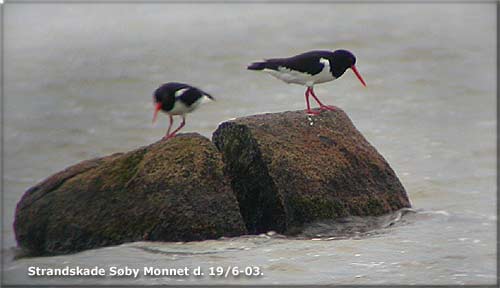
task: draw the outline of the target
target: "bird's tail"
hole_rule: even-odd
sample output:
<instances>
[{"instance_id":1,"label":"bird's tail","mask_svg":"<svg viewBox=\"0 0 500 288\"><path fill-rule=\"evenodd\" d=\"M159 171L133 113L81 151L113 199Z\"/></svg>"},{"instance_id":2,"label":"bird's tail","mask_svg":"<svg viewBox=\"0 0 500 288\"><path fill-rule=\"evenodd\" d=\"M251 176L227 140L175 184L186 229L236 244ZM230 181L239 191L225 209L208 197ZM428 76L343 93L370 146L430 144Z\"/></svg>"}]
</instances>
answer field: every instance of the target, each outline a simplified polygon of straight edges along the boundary
<instances>
[{"instance_id":1,"label":"bird's tail","mask_svg":"<svg viewBox=\"0 0 500 288\"><path fill-rule=\"evenodd\" d=\"M268 67L266 67L266 62L255 62L251 64L246 68L249 70L262 70Z\"/></svg>"},{"instance_id":2,"label":"bird's tail","mask_svg":"<svg viewBox=\"0 0 500 288\"><path fill-rule=\"evenodd\" d=\"M201 99L201 103L206 104L204 103L208 103L216 100L215 99L211 94L210 94L202 90L197 89L201 92L202 96Z\"/></svg>"},{"instance_id":3,"label":"bird's tail","mask_svg":"<svg viewBox=\"0 0 500 288\"><path fill-rule=\"evenodd\" d=\"M210 94L203 91L202 91L204 95L208 98L213 101L215 101L215 98L211 95Z\"/></svg>"}]
</instances>

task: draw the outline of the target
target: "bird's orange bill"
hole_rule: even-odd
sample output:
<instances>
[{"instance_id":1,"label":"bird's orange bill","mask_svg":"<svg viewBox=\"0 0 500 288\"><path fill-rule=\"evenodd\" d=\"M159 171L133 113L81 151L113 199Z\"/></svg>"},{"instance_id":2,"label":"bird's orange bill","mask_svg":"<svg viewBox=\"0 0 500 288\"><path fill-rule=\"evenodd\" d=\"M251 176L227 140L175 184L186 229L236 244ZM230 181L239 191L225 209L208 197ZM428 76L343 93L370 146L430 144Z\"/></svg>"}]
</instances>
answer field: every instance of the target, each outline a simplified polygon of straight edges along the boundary
<instances>
[{"instance_id":1,"label":"bird's orange bill","mask_svg":"<svg viewBox=\"0 0 500 288\"><path fill-rule=\"evenodd\" d=\"M366 87L366 83L365 82L359 73L357 69L353 64L351 67L351 68L354 72L357 77L363 85L364 86Z\"/></svg>"},{"instance_id":2,"label":"bird's orange bill","mask_svg":"<svg viewBox=\"0 0 500 288\"><path fill-rule=\"evenodd\" d=\"M156 123L154 122L156 121L158 112L161 110L162 104L160 103L156 103L155 106L154 114L153 116L152 123Z\"/></svg>"}]
</instances>

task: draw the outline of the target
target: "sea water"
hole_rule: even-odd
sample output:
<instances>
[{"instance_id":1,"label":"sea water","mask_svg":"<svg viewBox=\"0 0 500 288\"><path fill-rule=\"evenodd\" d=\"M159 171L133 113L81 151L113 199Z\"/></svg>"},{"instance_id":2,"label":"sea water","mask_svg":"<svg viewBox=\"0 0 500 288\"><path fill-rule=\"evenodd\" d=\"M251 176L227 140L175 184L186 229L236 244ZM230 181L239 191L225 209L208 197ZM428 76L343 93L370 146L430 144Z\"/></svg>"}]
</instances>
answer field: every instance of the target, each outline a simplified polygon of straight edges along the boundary
<instances>
[{"instance_id":1,"label":"sea water","mask_svg":"<svg viewBox=\"0 0 500 288\"><path fill-rule=\"evenodd\" d=\"M397 284L492 284L496 283L496 37L496 10L494 4L315 3L161 4L66 3L62 4L11 3L4 5L3 188L4 284ZM16 204L27 189L51 174L85 159L133 149L160 139L166 131L168 117L160 117L157 126L152 126L152 91L162 83L173 81L187 82L210 92L218 101L206 105L187 117L186 131L199 132L209 138L220 122L231 118L259 113L304 109L304 87L285 84L265 74L246 70L246 65L259 59L290 56L309 50L342 48L352 51L357 57L357 67L368 85L364 88L349 70L338 80L315 87L316 94L325 103L339 106L347 112L356 126L389 162L406 188L415 210L383 221L374 230L362 232L354 230L337 238L335 223L311 228L307 237L287 238L273 233L188 243L137 242L61 256L13 260L16 245L12 227ZM60 277L28 276L28 267L53 268L103 268L106 276ZM198 267L205 275L174 276L162 275L109 276L112 266L116 269L187 269L192 273ZM346 223L360 223L358 218Z\"/></svg>"}]
</instances>

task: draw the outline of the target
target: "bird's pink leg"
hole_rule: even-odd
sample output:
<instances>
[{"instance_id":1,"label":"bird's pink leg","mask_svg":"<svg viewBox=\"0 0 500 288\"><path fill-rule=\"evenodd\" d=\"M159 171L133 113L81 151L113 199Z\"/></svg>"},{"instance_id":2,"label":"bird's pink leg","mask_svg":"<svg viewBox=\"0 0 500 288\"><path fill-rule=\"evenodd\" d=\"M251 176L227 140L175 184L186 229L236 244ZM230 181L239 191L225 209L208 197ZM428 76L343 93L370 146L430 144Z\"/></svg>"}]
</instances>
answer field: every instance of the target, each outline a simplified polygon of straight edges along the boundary
<instances>
[{"instance_id":1,"label":"bird's pink leg","mask_svg":"<svg viewBox=\"0 0 500 288\"><path fill-rule=\"evenodd\" d=\"M309 115L319 115L320 113L321 112L311 110L310 108L310 104L309 99L310 91L313 90L309 87L307 87L305 94L307 108L306 113Z\"/></svg>"},{"instance_id":2,"label":"bird's pink leg","mask_svg":"<svg viewBox=\"0 0 500 288\"><path fill-rule=\"evenodd\" d=\"M314 93L313 88L311 88L310 91L311 94L316 101L320 106L320 109L323 110L328 110L332 111L336 110L336 108L335 106L325 105L320 101Z\"/></svg>"},{"instance_id":3,"label":"bird's pink leg","mask_svg":"<svg viewBox=\"0 0 500 288\"><path fill-rule=\"evenodd\" d=\"M169 124L168 129L166 135L162 138L165 139L169 139L170 137L170 131L173 124L173 116L171 115L169 115Z\"/></svg>"},{"instance_id":4,"label":"bird's pink leg","mask_svg":"<svg viewBox=\"0 0 500 288\"><path fill-rule=\"evenodd\" d=\"M171 128L173 124L173 116L171 115L169 115L169 126L167 132L166 136L167 135L171 134L170 133Z\"/></svg>"},{"instance_id":5,"label":"bird's pink leg","mask_svg":"<svg viewBox=\"0 0 500 288\"><path fill-rule=\"evenodd\" d=\"M169 139L175 137L175 134L184 127L185 123L185 117L186 116L182 115L182 121L179 127L175 130L169 135L168 134L167 139Z\"/></svg>"}]
</instances>

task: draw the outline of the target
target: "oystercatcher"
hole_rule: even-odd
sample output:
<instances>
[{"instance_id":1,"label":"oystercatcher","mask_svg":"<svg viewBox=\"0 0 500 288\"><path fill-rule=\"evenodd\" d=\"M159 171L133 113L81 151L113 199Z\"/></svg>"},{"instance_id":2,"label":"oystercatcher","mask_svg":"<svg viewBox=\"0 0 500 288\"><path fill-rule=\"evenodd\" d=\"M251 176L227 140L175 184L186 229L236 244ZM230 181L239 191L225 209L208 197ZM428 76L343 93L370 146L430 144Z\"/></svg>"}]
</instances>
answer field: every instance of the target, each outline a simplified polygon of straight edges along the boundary
<instances>
[{"instance_id":1,"label":"oystercatcher","mask_svg":"<svg viewBox=\"0 0 500 288\"><path fill-rule=\"evenodd\" d=\"M324 105L317 97L314 93L313 86L317 84L332 81L342 76L348 68L352 69L355 74L364 86L367 85L355 67L356 57L350 52L346 50L337 50L332 52L324 50L314 50L297 55L292 57L286 58L267 59L261 62L254 62L246 68L252 70L262 70L287 83L291 83L303 85L307 87L305 94L307 109L307 113L311 115L316 115L320 113L310 109L309 96L313 97L319 105L321 110L336 110L333 106Z\"/></svg>"},{"instance_id":2,"label":"oystercatcher","mask_svg":"<svg viewBox=\"0 0 500 288\"><path fill-rule=\"evenodd\" d=\"M169 117L170 123L164 139L168 139L174 137L177 132L185 126L185 115L195 110L200 104L206 100L215 100L211 95L195 87L182 83L171 82L162 85L155 90L153 97L155 108L153 118L153 123L156 121L157 115L160 110L164 111ZM182 115L182 122L180 126L171 133L170 132L173 122L173 115Z\"/></svg>"}]
</instances>

